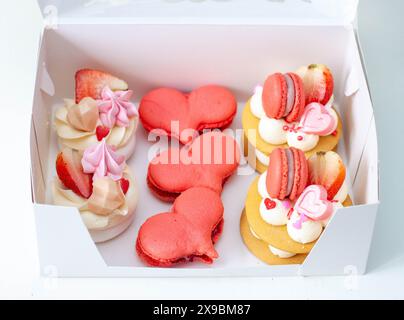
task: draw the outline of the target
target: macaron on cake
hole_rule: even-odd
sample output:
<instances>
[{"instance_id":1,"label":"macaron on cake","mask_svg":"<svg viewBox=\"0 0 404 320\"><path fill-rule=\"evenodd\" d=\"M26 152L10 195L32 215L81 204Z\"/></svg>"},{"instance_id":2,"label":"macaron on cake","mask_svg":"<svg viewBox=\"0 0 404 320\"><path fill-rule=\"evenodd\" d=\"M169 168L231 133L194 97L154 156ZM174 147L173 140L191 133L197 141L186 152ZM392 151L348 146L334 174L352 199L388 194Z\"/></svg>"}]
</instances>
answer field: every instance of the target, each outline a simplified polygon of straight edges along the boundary
<instances>
[{"instance_id":1,"label":"macaron on cake","mask_svg":"<svg viewBox=\"0 0 404 320\"><path fill-rule=\"evenodd\" d=\"M214 247L222 232L223 226L223 216L224 208L219 194L211 189L203 187L195 187L184 191L175 201L170 212L162 213L152 216L144 222L139 231L136 243L136 252L144 263L151 266L160 267L169 267L180 263L196 261L200 261L204 263L210 264L219 256Z\"/></svg>"},{"instance_id":2,"label":"macaron on cake","mask_svg":"<svg viewBox=\"0 0 404 320\"><path fill-rule=\"evenodd\" d=\"M236 115L237 107L237 102L231 91L224 87L216 85L208 85L196 89L188 93L184 93L172 88L158 88L148 93L142 98L139 108L140 120L146 130L176 138L185 144L191 141L197 133L205 129L222 129L230 125Z\"/></svg>"},{"instance_id":3,"label":"macaron on cake","mask_svg":"<svg viewBox=\"0 0 404 320\"><path fill-rule=\"evenodd\" d=\"M244 133L244 152L250 164L261 174L269 164L269 157L274 149L280 147L284 148L293 147L302 150L307 157L319 151L329 151L334 149L337 145L342 132L342 124L338 115L333 107L333 98L332 94L334 86L333 76L326 66L313 64L299 69L296 73L289 72L285 74L277 73L268 76L263 86L257 86L254 93L245 106L242 117L242 122Z\"/></svg>"},{"instance_id":4,"label":"macaron on cake","mask_svg":"<svg viewBox=\"0 0 404 320\"><path fill-rule=\"evenodd\" d=\"M56 161L56 171L58 177L54 179L52 187L53 201L55 205L77 207L84 223L95 242L103 242L115 237L124 231L132 222L138 199L138 189L134 178L125 161L125 157L116 153L116 147L107 144L106 138L81 152L65 147L58 155Z\"/></svg>"},{"instance_id":5,"label":"macaron on cake","mask_svg":"<svg viewBox=\"0 0 404 320\"><path fill-rule=\"evenodd\" d=\"M204 187L213 190L219 194L222 192L223 185L227 179L237 170L240 160L240 152L239 147L235 139L219 131L212 131L197 137L190 143L180 148L170 148L158 154L150 163L148 168L147 181L149 188L155 196L164 201L172 202L183 192L192 187Z\"/></svg>"},{"instance_id":6,"label":"macaron on cake","mask_svg":"<svg viewBox=\"0 0 404 320\"><path fill-rule=\"evenodd\" d=\"M133 154L135 146L136 136L136 131L139 118L137 108L130 100L133 94L132 90L128 90L128 84L124 81L112 75L102 71L88 69L78 70L75 76L75 99L65 99L64 105L57 109L55 115L54 124L61 149L65 147L82 152L89 147L96 144L105 138L108 145L116 147L116 151L127 159Z\"/></svg>"},{"instance_id":7,"label":"macaron on cake","mask_svg":"<svg viewBox=\"0 0 404 320\"><path fill-rule=\"evenodd\" d=\"M270 156L270 163L266 171L251 184L247 195L245 209L241 216L240 229L243 240L249 250L262 261L272 265L285 264L301 264L311 250L332 217L340 207L352 205L348 192L346 177L346 169L340 156L332 151L325 152L321 151L314 154L307 160L303 151L291 146L290 148L275 148Z\"/></svg>"}]
</instances>

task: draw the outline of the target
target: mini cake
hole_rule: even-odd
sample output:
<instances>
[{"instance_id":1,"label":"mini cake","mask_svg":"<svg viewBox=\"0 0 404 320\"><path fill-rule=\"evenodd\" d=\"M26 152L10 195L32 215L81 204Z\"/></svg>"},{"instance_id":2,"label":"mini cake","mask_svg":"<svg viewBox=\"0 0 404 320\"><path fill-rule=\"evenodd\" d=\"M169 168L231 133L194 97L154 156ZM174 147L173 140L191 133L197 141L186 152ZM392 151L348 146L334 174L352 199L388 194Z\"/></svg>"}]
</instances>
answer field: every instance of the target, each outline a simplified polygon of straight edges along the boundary
<instances>
[{"instance_id":1,"label":"mini cake","mask_svg":"<svg viewBox=\"0 0 404 320\"><path fill-rule=\"evenodd\" d=\"M262 260L270 264L291 264L302 263L327 225L331 218L339 208L352 205L348 192L345 167L339 155L333 151L316 153L307 160L303 152L295 148L277 148L271 153L269 169L253 182L248 192L245 208L245 213L242 214L240 229L245 243L252 253ZM267 248L266 252L263 248Z\"/></svg>"},{"instance_id":2,"label":"mini cake","mask_svg":"<svg viewBox=\"0 0 404 320\"><path fill-rule=\"evenodd\" d=\"M95 242L102 242L113 238L125 230L132 222L138 199L138 190L132 174L129 168L126 164L124 156L116 153L114 146L108 146L105 138L98 143L86 149L83 155L77 150L65 148L58 154L56 162L56 169L58 177L53 182L53 198L54 204L64 206L72 206L78 208L83 221Z\"/></svg>"},{"instance_id":3,"label":"mini cake","mask_svg":"<svg viewBox=\"0 0 404 320\"><path fill-rule=\"evenodd\" d=\"M69 99L65 99L64 105L56 111L54 124L56 129L59 144L62 149L66 147L81 152L105 138L108 145L115 146L118 153L125 156L127 160L134 152L136 135L135 135L138 123L138 113L134 104L129 101L133 93L125 82L109 74L100 71L84 69L76 72L76 96L75 100Z\"/></svg>"},{"instance_id":4,"label":"mini cake","mask_svg":"<svg viewBox=\"0 0 404 320\"><path fill-rule=\"evenodd\" d=\"M244 152L249 162L261 174L269 164L269 156L276 147L292 147L302 150L307 157L319 151L329 151L334 149L337 145L342 132L341 120L333 107L333 77L328 68L322 65L311 65L299 69L297 73L288 73L284 74L278 73L271 75L266 79L264 86L257 86L254 94L244 109L242 117L242 123L244 131Z\"/></svg>"},{"instance_id":5,"label":"mini cake","mask_svg":"<svg viewBox=\"0 0 404 320\"><path fill-rule=\"evenodd\" d=\"M237 111L237 102L232 92L222 86L214 85L208 85L196 89L189 93L184 93L172 88L160 88L153 90L145 95L141 100L139 108L140 120L147 131L153 131L159 134L163 134L174 137L178 139L185 144L190 141L200 132L205 129L223 129L232 123Z\"/></svg>"}]
</instances>

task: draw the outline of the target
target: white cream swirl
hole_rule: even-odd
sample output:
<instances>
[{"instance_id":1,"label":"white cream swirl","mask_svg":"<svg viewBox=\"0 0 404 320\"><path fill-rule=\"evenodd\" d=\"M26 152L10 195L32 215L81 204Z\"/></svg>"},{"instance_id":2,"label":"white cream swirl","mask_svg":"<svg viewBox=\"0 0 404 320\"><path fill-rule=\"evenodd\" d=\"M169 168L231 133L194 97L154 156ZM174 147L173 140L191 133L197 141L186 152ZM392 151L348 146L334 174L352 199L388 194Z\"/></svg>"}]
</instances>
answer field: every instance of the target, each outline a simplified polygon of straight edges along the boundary
<instances>
[{"instance_id":1,"label":"white cream swirl","mask_svg":"<svg viewBox=\"0 0 404 320\"><path fill-rule=\"evenodd\" d=\"M270 251L273 255L277 256L282 259L290 258L296 255L297 254L289 252L282 250L281 250L270 245L268 245L268 247Z\"/></svg>"},{"instance_id":2,"label":"white cream swirl","mask_svg":"<svg viewBox=\"0 0 404 320\"><path fill-rule=\"evenodd\" d=\"M283 144L287 142L287 132L284 128L287 124L285 120L281 119L276 119L270 118L266 117L261 118L258 127L258 131L262 139L268 143L275 145L279 145Z\"/></svg>"},{"instance_id":3,"label":"white cream swirl","mask_svg":"<svg viewBox=\"0 0 404 320\"><path fill-rule=\"evenodd\" d=\"M287 224L287 231L290 237L295 241L304 244L309 243L318 239L322 232L323 226L320 221L315 221L307 219L302 223L300 228L296 228L295 225L301 218L299 214L295 210L291 216Z\"/></svg>"},{"instance_id":4,"label":"white cream swirl","mask_svg":"<svg viewBox=\"0 0 404 320\"><path fill-rule=\"evenodd\" d=\"M252 97L250 101L250 109L254 116L260 119L267 116L266 115L263 106L262 99L263 87L258 85L255 89L254 95Z\"/></svg>"},{"instance_id":5,"label":"white cream swirl","mask_svg":"<svg viewBox=\"0 0 404 320\"><path fill-rule=\"evenodd\" d=\"M261 201L259 209L261 218L267 223L272 225L279 226L287 224L288 220L288 214L289 210L284 206L283 202L277 199L267 198L263 198ZM274 203L273 207L268 208L266 204L266 201L270 201Z\"/></svg>"},{"instance_id":6,"label":"white cream swirl","mask_svg":"<svg viewBox=\"0 0 404 320\"><path fill-rule=\"evenodd\" d=\"M305 152L314 149L317 145L319 141L320 136L313 134L308 134L298 130L297 131L291 130L286 133L286 136L287 142L290 147L294 147L301 150Z\"/></svg>"}]
</instances>

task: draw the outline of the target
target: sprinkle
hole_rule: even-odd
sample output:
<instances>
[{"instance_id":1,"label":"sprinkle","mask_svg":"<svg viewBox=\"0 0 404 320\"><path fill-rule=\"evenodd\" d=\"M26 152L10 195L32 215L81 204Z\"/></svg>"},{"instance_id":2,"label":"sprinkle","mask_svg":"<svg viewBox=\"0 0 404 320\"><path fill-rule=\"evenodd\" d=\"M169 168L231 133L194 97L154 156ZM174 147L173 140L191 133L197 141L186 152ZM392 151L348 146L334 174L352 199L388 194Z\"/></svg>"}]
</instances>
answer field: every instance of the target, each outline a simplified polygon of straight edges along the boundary
<instances>
[{"instance_id":1,"label":"sprinkle","mask_svg":"<svg viewBox=\"0 0 404 320\"><path fill-rule=\"evenodd\" d=\"M287 216L287 217L289 221L292 215L294 210L295 209L291 208L288 213Z\"/></svg>"}]
</instances>

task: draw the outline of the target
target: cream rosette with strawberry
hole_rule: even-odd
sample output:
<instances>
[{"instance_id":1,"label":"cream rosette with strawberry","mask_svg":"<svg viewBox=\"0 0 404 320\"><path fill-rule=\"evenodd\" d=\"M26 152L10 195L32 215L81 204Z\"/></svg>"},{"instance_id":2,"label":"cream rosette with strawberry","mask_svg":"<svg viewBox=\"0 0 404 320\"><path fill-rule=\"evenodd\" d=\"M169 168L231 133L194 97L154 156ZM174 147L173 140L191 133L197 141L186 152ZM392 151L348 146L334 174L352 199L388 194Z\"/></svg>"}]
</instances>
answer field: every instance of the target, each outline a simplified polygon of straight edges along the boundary
<instances>
[{"instance_id":1,"label":"cream rosette with strawberry","mask_svg":"<svg viewBox=\"0 0 404 320\"><path fill-rule=\"evenodd\" d=\"M76 150L66 148L57 156L56 169L58 177L53 182L53 200L56 205L69 206L78 208L83 221L95 242L102 242L113 238L125 230L132 222L138 199L138 189L133 176L125 161L125 157L117 153L115 147L107 144L106 138L88 148L82 154Z\"/></svg>"},{"instance_id":2,"label":"cream rosette with strawberry","mask_svg":"<svg viewBox=\"0 0 404 320\"><path fill-rule=\"evenodd\" d=\"M54 123L61 148L67 147L81 152L105 138L108 144L116 147L116 151L127 159L133 154L136 141L136 131L138 124L138 111L134 104L130 102L133 92L129 90L126 82L104 72L100 71L84 69L76 73L76 100L65 99L64 105L56 111Z\"/></svg>"},{"instance_id":3,"label":"cream rosette with strawberry","mask_svg":"<svg viewBox=\"0 0 404 320\"><path fill-rule=\"evenodd\" d=\"M338 154L332 151L324 152L318 152L306 160L305 154L300 149L292 148L277 148L272 152L268 169L252 185L249 190L246 202L245 213L250 235L268 248L269 264L302 263L334 214L342 207L352 205L348 192L348 185L346 181L346 170L342 160ZM254 249L250 248L252 242L250 238L246 243L254 254ZM244 239L250 236L243 234ZM291 261L287 260L293 257Z\"/></svg>"},{"instance_id":4,"label":"cream rosette with strawberry","mask_svg":"<svg viewBox=\"0 0 404 320\"><path fill-rule=\"evenodd\" d=\"M250 163L256 162L254 166L261 174L269 163L269 156L276 147L294 147L303 151L307 157L317 152L333 150L337 146L342 130L342 125L339 117L334 108L333 88L334 84L333 77L330 71L326 66L313 64L299 69L296 73L276 73L269 76L266 80L264 86L256 86L254 94L248 102L243 113L242 121L245 134L246 146L251 145L256 153L252 155L248 154ZM248 150L245 148L246 156Z\"/></svg>"}]
</instances>

